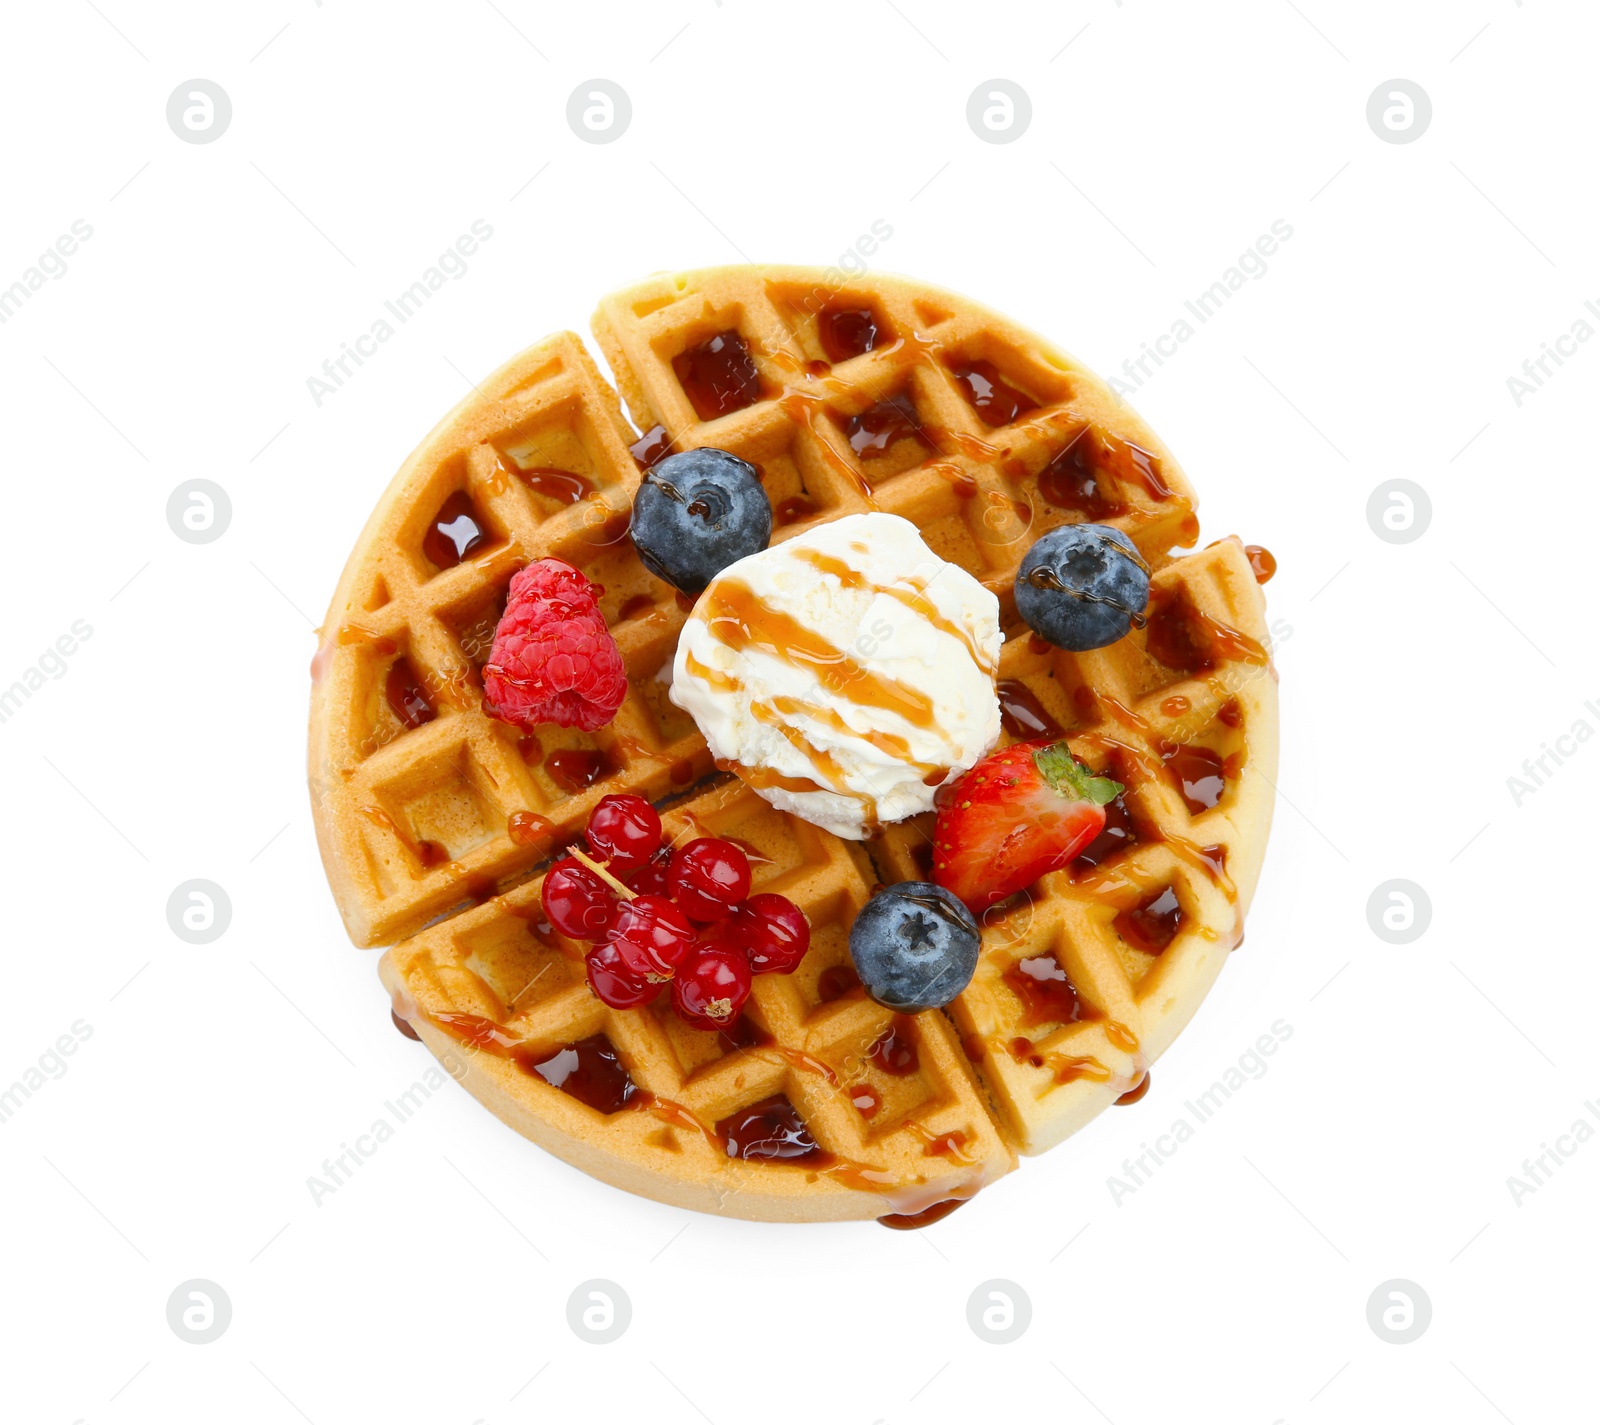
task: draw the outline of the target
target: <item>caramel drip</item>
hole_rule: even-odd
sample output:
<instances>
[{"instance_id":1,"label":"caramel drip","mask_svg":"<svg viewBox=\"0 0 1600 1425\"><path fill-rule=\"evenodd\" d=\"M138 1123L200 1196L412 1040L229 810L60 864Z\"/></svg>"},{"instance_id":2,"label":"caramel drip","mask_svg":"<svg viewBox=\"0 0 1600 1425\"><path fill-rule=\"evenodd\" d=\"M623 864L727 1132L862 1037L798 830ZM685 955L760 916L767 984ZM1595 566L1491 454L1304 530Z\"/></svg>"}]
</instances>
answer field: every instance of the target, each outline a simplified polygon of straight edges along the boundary
<instances>
[{"instance_id":1,"label":"caramel drip","mask_svg":"<svg viewBox=\"0 0 1600 1425\"><path fill-rule=\"evenodd\" d=\"M1126 451L1126 458L1117 463L1118 473L1136 477L1153 500L1163 502L1171 498L1174 492L1167 484L1160 472L1158 457L1132 442L1119 441L1111 437L1112 452L1119 454ZM1122 452L1115 451L1118 444L1122 447Z\"/></svg>"},{"instance_id":2,"label":"caramel drip","mask_svg":"<svg viewBox=\"0 0 1600 1425\"><path fill-rule=\"evenodd\" d=\"M910 1119L902 1125L922 1141L927 1156L945 1156L958 1165L970 1166L978 1160L966 1151L967 1135L959 1130L936 1133L918 1120Z\"/></svg>"},{"instance_id":3,"label":"caramel drip","mask_svg":"<svg viewBox=\"0 0 1600 1425\"><path fill-rule=\"evenodd\" d=\"M336 635L338 644L342 646L365 643L371 646L381 655L387 655L396 651L396 644L392 639L357 624L346 624L339 628Z\"/></svg>"},{"instance_id":4,"label":"caramel drip","mask_svg":"<svg viewBox=\"0 0 1600 1425\"><path fill-rule=\"evenodd\" d=\"M786 375L799 377L818 389L812 390L801 387L786 387L785 397L807 407L820 407L827 398L839 399L848 397L854 389L850 383L827 372L813 371L781 347L768 354L773 364Z\"/></svg>"},{"instance_id":5,"label":"caramel drip","mask_svg":"<svg viewBox=\"0 0 1600 1425\"><path fill-rule=\"evenodd\" d=\"M1152 591L1149 609L1150 634L1146 647L1151 656L1189 677L1211 671L1217 663L1236 662L1271 667L1269 650L1252 637L1202 611L1185 589L1169 587Z\"/></svg>"},{"instance_id":6,"label":"caramel drip","mask_svg":"<svg viewBox=\"0 0 1600 1425\"><path fill-rule=\"evenodd\" d=\"M766 767L748 767L736 761L718 759L716 764L721 771L733 773L754 790L775 788L799 794L806 793L827 792L831 789L810 778L791 776Z\"/></svg>"},{"instance_id":7,"label":"caramel drip","mask_svg":"<svg viewBox=\"0 0 1600 1425\"><path fill-rule=\"evenodd\" d=\"M647 1112L668 1125L699 1132L708 1145L720 1156L724 1151L722 1142L715 1132L682 1104L658 1096L647 1091L640 1091L634 1098L631 1106L637 1110Z\"/></svg>"},{"instance_id":8,"label":"caramel drip","mask_svg":"<svg viewBox=\"0 0 1600 1425\"><path fill-rule=\"evenodd\" d=\"M1189 610L1189 615L1209 640L1214 656L1224 661L1240 661L1259 666L1267 665L1270 660L1267 650L1255 639L1197 609Z\"/></svg>"},{"instance_id":9,"label":"caramel drip","mask_svg":"<svg viewBox=\"0 0 1600 1425\"><path fill-rule=\"evenodd\" d=\"M1143 748L1102 733L1090 732L1075 732L1070 735L1072 743L1100 752L1119 755L1126 759L1129 765L1138 769L1140 782L1164 776L1164 765L1160 759ZM1103 702L1137 717L1115 700L1101 695Z\"/></svg>"},{"instance_id":10,"label":"caramel drip","mask_svg":"<svg viewBox=\"0 0 1600 1425\"><path fill-rule=\"evenodd\" d=\"M1149 740L1154 741L1158 740L1155 730L1147 720L1114 696L1085 684L1079 691L1079 695L1086 695L1089 700L1110 714L1112 719Z\"/></svg>"},{"instance_id":11,"label":"caramel drip","mask_svg":"<svg viewBox=\"0 0 1600 1425\"><path fill-rule=\"evenodd\" d=\"M380 807L368 805L358 808L358 814L393 835L410 854L427 870L435 869L444 864L451 874L458 877L465 874L465 867L450 859L446 848L435 842L417 840L400 827L390 815Z\"/></svg>"},{"instance_id":12,"label":"caramel drip","mask_svg":"<svg viewBox=\"0 0 1600 1425\"><path fill-rule=\"evenodd\" d=\"M757 1058L775 1054L790 1066L822 1077L831 1087L839 1088L839 1080L834 1070L825 1062L808 1053L779 1044L762 1045L754 1051Z\"/></svg>"},{"instance_id":13,"label":"caramel drip","mask_svg":"<svg viewBox=\"0 0 1600 1425\"><path fill-rule=\"evenodd\" d=\"M1205 855L1197 844L1185 838L1168 833L1164 839L1178 857L1194 869L1201 871L1205 876L1218 886L1231 905L1237 903L1237 891L1234 883L1224 868Z\"/></svg>"},{"instance_id":14,"label":"caramel drip","mask_svg":"<svg viewBox=\"0 0 1600 1425\"><path fill-rule=\"evenodd\" d=\"M932 440L942 448L953 447L956 452L982 465L999 466L1007 454L1020 440L1043 436L1070 423L1075 419L1069 411L1046 410L1015 423L1010 427L1011 441L1005 448L969 433L930 424L924 426Z\"/></svg>"},{"instance_id":15,"label":"caramel drip","mask_svg":"<svg viewBox=\"0 0 1600 1425\"><path fill-rule=\"evenodd\" d=\"M905 1182L899 1173L830 1155L830 1161L815 1176L854 1190L875 1193L884 1198L887 1206L896 1210L878 1219L881 1224L895 1228L908 1228L931 1224L972 1198L984 1187L985 1175L981 1167L975 1172L962 1175L968 1180L944 1186L947 1177L930 1186L927 1178L919 1174ZM968 1166L976 1165L977 1160L954 1152L942 1152L956 1163ZM925 1206L927 1198L936 1193L941 1195L937 1202ZM931 1149L925 1149L929 1156L935 1155Z\"/></svg>"},{"instance_id":16,"label":"caramel drip","mask_svg":"<svg viewBox=\"0 0 1600 1425\"><path fill-rule=\"evenodd\" d=\"M770 705L758 702L751 705L752 715L777 729L802 757L807 759L818 773L827 778L832 785L826 788L814 783L817 790L828 790L859 802L863 822L871 834L876 834L876 804L870 796L856 791L848 785L847 774L830 753L813 745L800 730L784 722ZM745 769L736 765L734 769L742 778L745 774ZM809 779L787 779L801 782ZM803 789L789 786L789 790Z\"/></svg>"},{"instance_id":17,"label":"caramel drip","mask_svg":"<svg viewBox=\"0 0 1600 1425\"><path fill-rule=\"evenodd\" d=\"M686 654L686 672L716 689L731 694L738 694L742 689L742 683L732 675L709 667L700 661L690 650Z\"/></svg>"},{"instance_id":18,"label":"caramel drip","mask_svg":"<svg viewBox=\"0 0 1600 1425\"><path fill-rule=\"evenodd\" d=\"M926 592L928 582L912 575L888 585L875 583L843 560L814 549L796 550L796 556L822 573L834 575L844 588L870 591L895 600L940 631L960 641L967 649L974 663L983 671L993 676L997 667L984 653L970 632L941 613Z\"/></svg>"},{"instance_id":19,"label":"caramel drip","mask_svg":"<svg viewBox=\"0 0 1600 1425\"><path fill-rule=\"evenodd\" d=\"M856 487L858 494L872 511L879 508L872 493L872 487L869 481L847 460L836 450L831 440L823 439L817 442L815 447L821 454L834 473L849 481Z\"/></svg>"},{"instance_id":20,"label":"caramel drip","mask_svg":"<svg viewBox=\"0 0 1600 1425\"><path fill-rule=\"evenodd\" d=\"M1237 694L1245 686L1246 679L1230 681L1222 677L1206 678L1207 689L1218 704L1217 718L1226 726L1236 728L1242 724L1242 715L1237 704ZM1231 701L1234 705L1232 709L1227 708Z\"/></svg>"},{"instance_id":21,"label":"caramel drip","mask_svg":"<svg viewBox=\"0 0 1600 1425\"><path fill-rule=\"evenodd\" d=\"M932 699L895 678L871 671L788 614L765 605L748 586L737 580L725 579L712 586L705 596L705 622L712 636L736 652L753 646L784 663L803 665L814 673L822 687L859 704L892 712L920 729L932 729L935 723Z\"/></svg>"},{"instance_id":22,"label":"caramel drip","mask_svg":"<svg viewBox=\"0 0 1600 1425\"><path fill-rule=\"evenodd\" d=\"M1075 1057L1062 1055L1048 1050L1045 1054L1046 1063L1053 1070L1057 1084L1064 1084L1085 1079L1095 1082L1108 1083L1112 1078L1111 1071L1093 1057Z\"/></svg>"},{"instance_id":23,"label":"caramel drip","mask_svg":"<svg viewBox=\"0 0 1600 1425\"><path fill-rule=\"evenodd\" d=\"M1230 903L1237 903L1237 888L1225 870L1203 854L1196 843L1176 833L1166 832L1156 839L1169 846L1178 858L1194 869L1199 870L1221 890ZM1077 740L1101 750L1116 750L1136 763L1146 778L1163 775L1164 766L1159 759L1142 750L1103 735L1104 734L1077 734ZM1161 740L1148 722L1116 698L1104 693L1096 693L1096 702L1115 720L1141 736L1159 744Z\"/></svg>"},{"instance_id":24,"label":"caramel drip","mask_svg":"<svg viewBox=\"0 0 1600 1425\"><path fill-rule=\"evenodd\" d=\"M774 697L769 705L760 705L782 715L808 717L844 734L864 741L893 758L916 766L919 771L935 771L934 765L916 762L911 753L909 741L895 734L873 730L859 731L851 727L837 710L827 706L811 704L791 696L782 695ZM756 715L762 718L762 713L757 711Z\"/></svg>"},{"instance_id":25,"label":"caramel drip","mask_svg":"<svg viewBox=\"0 0 1600 1425\"><path fill-rule=\"evenodd\" d=\"M1139 1041L1136 1035L1126 1026L1115 1020L1109 1020L1104 1027L1107 1040L1113 1047L1131 1055L1139 1051Z\"/></svg>"},{"instance_id":26,"label":"caramel drip","mask_svg":"<svg viewBox=\"0 0 1600 1425\"><path fill-rule=\"evenodd\" d=\"M1113 1076L1110 1069L1093 1056L1070 1056L1051 1050L1041 1049L1025 1036L1017 1036L1005 1043L1004 1047L1016 1062L1052 1069L1056 1084L1064 1084L1086 1079L1094 1082L1109 1083Z\"/></svg>"},{"instance_id":27,"label":"caramel drip","mask_svg":"<svg viewBox=\"0 0 1600 1425\"><path fill-rule=\"evenodd\" d=\"M494 1020L465 1012L422 1011L424 1017L465 1045L503 1058L513 1058L528 1047L520 1035Z\"/></svg>"},{"instance_id":28,"label":"caramel drip","mask_svg":"<svg viewBox=\"0 0 1600 1425\"><path fill-rule=\"evenodd\" d=\"M833 790L845 795L857 795L848 787L847 774L830 752L814 746L801 731L783 720L773 705L755 701L751 707L752 716L757 720L775 728L803 758L809 761L819 776L826 779Z\"/></svg>"},{"instance_id":29,"label":"caramel drip","mask_svg":"<svg viewBox=\"0 0 1600 1425\"><path fill-rule=\"evenodd\" d=\"M885 1194L895 1190L898 1180L897 1175L888 1171L840 1159L823 1169L819 1176L831 1179L851 1188Z\"/></svg>"},{"instance_id":30,"label":"caramel drip","mask_svg":"<svg viewBox=\"0 0 1600 1425\"><path fill-rule=\"evenodd\" d=\"M732 773L753 790L776 788L797 794L830 793L853 799L859 803L865 836L869 838L875 837L881 828L873 799L841 785L836 787L825 786L811 778L789 775L768 767L750 767L736 761L718 759L716 763L719 770ZM814 749L808 751L809 743L802 748L800 734L779 726L789 736L791 741L804 755L818 756ZM842 774L830 757L829 762L835 773Z\"/></svg>"},{"instance_id":31,"label":"caramel drip","mask_svg":"<svg viewBox=\"0 0 1600 1425\"><path fill-rule=\"evenodd\" d=\"M861 799L870 813L870 800L848 786L846 772L828 752L816 747L788 718L812 719L844 735L865 741L895 760L912 764L920 774L928 775L944 769L914 760L908 740L895 734L873 730L860 731L850 726L836 709L787 695L776 695L769 701L754 701L750 711L757 720L775 727L837 793ZM829 790L811 779L785 777L769 770L734 768L752 786L759 785L755 777L779 779L759 784L781 786L790 791ZM730 675L712 670L691 653L686 656L686 671L722 690L735 694L743 689L739 681Z\"/></svg>"}]
</instances>

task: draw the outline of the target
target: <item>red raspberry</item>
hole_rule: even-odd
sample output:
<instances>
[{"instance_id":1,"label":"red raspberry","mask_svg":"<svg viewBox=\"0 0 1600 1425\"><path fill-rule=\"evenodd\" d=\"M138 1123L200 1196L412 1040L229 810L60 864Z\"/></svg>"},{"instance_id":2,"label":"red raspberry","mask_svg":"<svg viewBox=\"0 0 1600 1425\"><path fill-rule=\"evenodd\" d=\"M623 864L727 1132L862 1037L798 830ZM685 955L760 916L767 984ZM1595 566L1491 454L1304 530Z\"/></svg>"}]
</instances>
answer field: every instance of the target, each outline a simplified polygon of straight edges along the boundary
<instances>
[{"instance_id":1,"label":"red raspberry","mask_svg":"<svg viewBox=\"0 0 1600 1425\"><path fill-rule=\"evenodd\" d=\"M531 564L512 577L506 609L497 627L489 660L483 669L484 709L493 717L525 729L550 723L591 732L609 722L625 698L627 677L622 657L595 602L601 591L578 570L559 560L546 558Z\"/></svg>"}]
</instances>

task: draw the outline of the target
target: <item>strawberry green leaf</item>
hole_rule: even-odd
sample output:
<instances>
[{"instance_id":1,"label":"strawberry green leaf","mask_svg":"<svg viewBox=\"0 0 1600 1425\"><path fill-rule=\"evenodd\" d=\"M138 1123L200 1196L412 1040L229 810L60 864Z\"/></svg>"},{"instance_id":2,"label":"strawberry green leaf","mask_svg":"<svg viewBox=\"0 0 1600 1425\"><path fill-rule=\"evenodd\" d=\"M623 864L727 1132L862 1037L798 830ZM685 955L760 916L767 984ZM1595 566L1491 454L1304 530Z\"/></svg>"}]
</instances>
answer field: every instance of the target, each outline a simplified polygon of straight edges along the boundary
<instances>
[{"instance_id":1,"label":"strawberry green leaf","mask_svg":"<svg viewBox=\"0 0 1600 1425\"><path fill-rule=\"evenodd\" d=\"M1095 775L1089 768L1075 759L1064 740L1033 752L1034 762L1044 780L1057 792L1072 799L1089 801L1102 806L1112 802L1124 789L1123 785L1112 779Z\"/></svg>"}]
</instances>

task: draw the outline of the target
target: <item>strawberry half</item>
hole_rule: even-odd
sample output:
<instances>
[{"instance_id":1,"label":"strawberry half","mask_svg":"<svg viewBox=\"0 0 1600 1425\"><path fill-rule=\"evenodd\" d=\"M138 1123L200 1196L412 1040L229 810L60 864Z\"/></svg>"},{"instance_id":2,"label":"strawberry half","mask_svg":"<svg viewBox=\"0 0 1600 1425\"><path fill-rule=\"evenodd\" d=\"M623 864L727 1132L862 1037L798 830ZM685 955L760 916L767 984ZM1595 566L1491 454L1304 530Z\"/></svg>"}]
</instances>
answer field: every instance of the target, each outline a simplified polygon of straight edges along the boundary
<instances>
[{"instance_id":1,"label":"strawberry half","mask_svg":"<svg viewBox=\"0 0 1600 1425\"><path fill-rule=\"evenodd\" d=\"M1042 875L1065 867L1100 833L1106 822L1105 806L1123 791L1122 784L1096 774L1075 759L1065 741L1041 739L1012 745L980 761L945 793L934 832L934 879L977 913L1017 892Z\"/></svg>"}]
</instances>

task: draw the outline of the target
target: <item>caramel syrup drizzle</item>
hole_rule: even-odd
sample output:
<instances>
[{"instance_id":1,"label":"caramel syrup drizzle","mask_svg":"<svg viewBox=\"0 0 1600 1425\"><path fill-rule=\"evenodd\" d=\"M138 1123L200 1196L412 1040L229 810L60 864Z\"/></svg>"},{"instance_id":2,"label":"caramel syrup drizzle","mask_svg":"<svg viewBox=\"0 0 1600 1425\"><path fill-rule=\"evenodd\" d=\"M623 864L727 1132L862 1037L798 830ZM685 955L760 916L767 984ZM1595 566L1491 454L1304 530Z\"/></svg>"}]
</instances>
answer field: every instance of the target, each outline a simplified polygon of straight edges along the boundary
<instances>
[{"instance_id":1,"label":"caramel syrup drizzle","mask_svg":"<svg viewBox=\"0 0 1600 1425\"><path fill-rule=\"evenodd\" d=\"M420 1010L421 1015L471 1049L512 1060L524 1060L537 1046L500 1022L470 1013ZM631 1111L645 1113L670 1126L698 1133L715 1155L719 1168L730 1166L719 1134L683 1104L636 1085L636 1092L627 1107ZM882 1194L893 1194L904 1187L896 1173L843 1159L824 1149L825 1162L812 1177L830 1177L846 1186ZM750 1050L755 1057L767 1059L774 1055L792 1068L818 1076L837 1092L840 1081L832 1066L806 1052L771 1043ZM966 1152L966 1133L935 1134L913 1118L901 1125L923 1141L928 1154L946 1156L959 1165L971 1165L978 1161Z\"/></svg>"},{"instance_id":2,"label":"caramel syrup drizzle","mask_svg":"<svg viewBox=\"0 0 1600 1425\"><path fill-rule=\"evenodd\" d=\"M872 671L788 614L769 607L741 580L722 580L707 591L701 616L713 638L735 653L754 647L787 664L807 668L824 688L858 705L891 712L920 729L934 729L934 704L927 695L896 678ZM864 740L895 757L908 761L909 743L893 734L857 733L833 709L782 696L753 706L753 715L777 728L811 766L817 777L795 777L769 769L746 768L737 763L719 764L738 775L754 788L777 787L794 792L833 791L861 802L868 837L879 828L872 798L849 787L844 770L829 753L815 747L787 718L794 716L809 717ZM742 683L733 676L710 668L691 653L686 655L686 670L729 693L742 691ZM913 764L926 776L937 770L933 764Z\"/></svg>"},{"instance_id":3,"label":"caramel syrup drizzle","mask_svg":"<svg viewBox=\"0 0 1600 1425\"><path fill-rule=\"evenodd\" d=\"M814 705L788 695L777 695L767 704L756 704L753 712L758 719L767 720L762 710L769 709L772 714L808 717L842 733L862 740L895 759L912 765L920 772L926 773L934 770L933 765L917 762L911 755L909 740L895 734L876 730L859 731L849 725L838 711L830 707Z\"/></svg>"},{"instance_id":4,"label":"caramel syrup drizzle","mask_svg":"<svg viewBox=\"0 0 1600 1425\"><path fill-rule=\"evenodd\" d=\"M969 630L943 615L927 594L928 581L911 574L888 585L872 582L860 571L842 560L815 549L797 550L795 556L823 573L835 576L844 588L870 591L893 599L920 616L937 629L963 643L976 666L992 677L997 671L997 664L987 656Z\"/></svg>"},{"instance_id":5,"label":"caramel syrup drizzle","mask_svg":"<svg viewBox=\"0 0 1600 1425\"><path fill-rule=\"evenodd\" d=\"M424 1017L468 1047L497 1057L526 1062L540 1047L536 1042L524 1038L511 1028L494 1020L470 1013L423 1010ZM631 1111L646 1112L669 1125L698 1132L720 1158L723 1144L715 1132L684 1105L646 1090L635 1081L636 1091L628 1106Z\"/></svg>"},{"instance_id":6,"label":"caramel syrup drizzle","mask_svg":"<svg viewBox=\"0 0 1600 1425\"><path fill-rule=\"evenodd\" d=\"M826 793L834 790L810 778L785 774L771 768L761 767L748 767L736 761L717 759L716 764L721 771L732 773L754 790L775 788L797 794Z\"/></svg>"},{"instance_id":7,"label":"caramel syrup drizzle","mask_svg":"<svg viewBox=\"0 0 1600 1425\"><path fill-rule=\"evenodd\" d=\"M784 721L781 713L796 713L816 717L820 722L832 718L837 726L850 731L833 710L813 705L792 697L775 697L771 703L754 702L751 711L756 719L775 727L820 774L829 778L830 787L813 778L788 775L771 768L751 768L739 763L719 760L719 769L737 774L753 789L776 788L796 793L835 792L862 801L866 817L871 820L869 800L847 786L843 770L828 753L813 746L798 730ZM686 651L685 671L715 688L735 695L743 690L743 683L736 676L708 667L691 651ZM901 739L896 739L906 749L910 746Z\"/></svg>"},{"instance_id":8,"label":"caramel syrup drizzle","mask_svg":"<svg viewBox=\"0 0 1600 1425\"><path fill-rule=\"evenodd\" d=\"M725 578L706 592L704 618L711 635L735 652L754 647L784 663L803 665L814 672L821 686L856 703L892 712L918 728L930 730L935 727L934 704L927 695L891 676L875 673L788 614L765 605L744 582Z\"/></svg>"},{"instance_id":9,"label":"caramel syrup drizzle","mask_svg":"<svg viewBox=\"0 0 1600 1425\"><path fill-rule=\"evenodd\" d=\"M893 712L918 728L933 728L933 701L900 680L872 671L788 615L767 606L742 582L728 579L712 587L702 616L712 636L735 652L754 646L792 665L807 665L823 687L848 697L854 704ZM786 695L753 704L752 715L777 729L813 768L816 777L796 777L772 770L726 765L754 788L775 787L798 793L831 790L862 802L869 827L875 826L871 799L849 787L845 771L828 752L815 746L789 719L810 718L834 730L862 740L896 760L910 764L927 780L944 769L911 758L909 740L893 733L855 730L835 709ZM885 594L961 643L979 668L993 679L999 671L969 630L945 616L927 595L928 582L913 575L887 586L875 583L847 562L820 551L802 549L797 556L821 573L834 575L843 587ZM735 676L709 667L691 653L686 655L686 670L716 689L737 694L744 686Z\"/></svg>"},{"instance_id":10,"label":"caramel syrup drizzle","mask_svg":"<svg viewBox=\"0 0 1600 1425\"><path fill-rule=\"evenodd\" d=\"M1109 1083L1113 1077L1112 1070L1092 1056L1073 1056L1038 1047L1033 1041L1023 1036L1017 1036L1002 1042L1002 1046L1015 1062L1051 1069L1056 1086L1084 1080L1099 1083Z\"/></svg>"},{"instance_id":11,"label":"caramel syrup drizzle","mask_svg":"<svg viewBox=\"0 0 1600 1425\"><path fill-rule=\"evenodd\" d=\"M659 1096L640 1087L629 1107L650 1114L668 1125L698 1132L712 1151L721 1157L724 1151L722 1140L712 1129L682 1104Z\"/></svg>"},{"instance_id":12,"label":"caramel syrup drizzle","mask_svg":"<svg viewBox=\"0 0 1600 1425\"><path fill-rule=\"evenodd\" d=\"M735 695L742 691L743 682L731 674L712 668L700 661L692 651L686 651L686 671L692 676L720 691Z\"/></svg>"},{"instance_id":13,"label":"caramel syrup drizzle","mask_svg":"<svg viewBox=\"0 0 1600 1425\"><path fill-rule=\"evenodd\" d=\"M1178 857L1192 868L1200 871L1223 892L1230 904L1237 904L1237 888L1225 868L1203 854L1200 845L1178 833L1165 831L1152 839L1169 846ZM1101 734L1078 734L1080 740L1101 750L1117 750L1127 756L1146 778L1155 779L1165 776L1164 765L1149 752ZM1163 740L1149 722L1119 700L1107 693L1095 693L1096 700L1115 720L1150 742L1158 744Z\"/></svg>"},{"instance_id":14,"label":"caramel syrup drizzle","mask_svg":"<svg viewBox=\"0 0 1600 1425\"><path fill-rule=\"evenodd\" d=\"M838 1076L830 1065L811 1054L779 1044L769 1044L753 1047L750 1051L755 1058L764 1058L771 1062L768 1056L775 1055L790 1067L819 1076L832 1088L838 1089L840 1085Z\"/></svg>"},{"instance_id":15,"label":"caramel syrup drizzle","mask_svg":"<svg viewBox=\"0 0 1600 1425\"><path fill-rule=\"evenodd\" d=\"M937 1133L916 1118L906 1119L902 1126L923 1142L926 1156L943 1156L960 1166L971 1166L978 1160L965 1150L970 1136L961 1130L956 1130Z\"/></svg>"},{"instance_id":16,"label":"caramel syrup drizzle","mask_svg":"<svg viewBox=\"0 0 1600 1425\"><path fill-rule=\"evenodd\" d=\"M467 874L466 868L450 858L445 848L434 842L420 842L403 830L386 811L374 805L365 805L357 808L359 815L393 835L413 858L427 871L443 867L453 876L458 878Z\"/></svg>"},{"instance_id":17,"label":"caramel syrup drizzle","mask_svg":"<svg viewBox=\"0 0 1600 1425\"><path fill-rule=\"evenodd\" d=\"M848 786L846 772L829 751L815 747L800 730L782 719L774 706L756 701L751 708L752 716L758 721L775 728L803 758L808 759L821 777L826 778L832 790L848 795L856 795Z\"/></svg>"}]
</instances>

